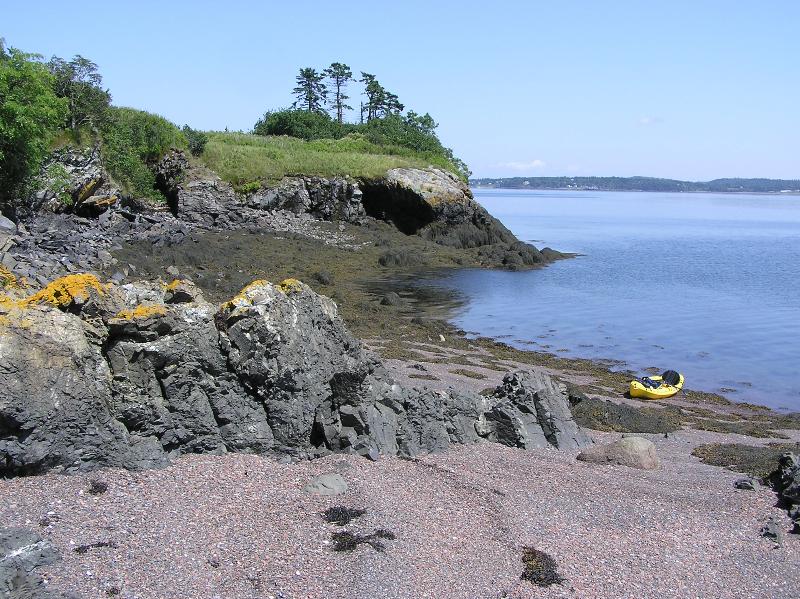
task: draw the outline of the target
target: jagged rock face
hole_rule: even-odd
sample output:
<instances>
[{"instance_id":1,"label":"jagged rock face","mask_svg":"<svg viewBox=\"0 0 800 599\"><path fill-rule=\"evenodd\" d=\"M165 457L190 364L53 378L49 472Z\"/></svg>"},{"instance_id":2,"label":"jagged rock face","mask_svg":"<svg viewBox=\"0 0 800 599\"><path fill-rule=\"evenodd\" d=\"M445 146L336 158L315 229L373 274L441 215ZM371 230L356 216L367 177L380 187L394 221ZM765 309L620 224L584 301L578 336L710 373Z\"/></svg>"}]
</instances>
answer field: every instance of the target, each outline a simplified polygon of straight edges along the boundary
<instances>
[{"instance_id":1,"label":"jagged rock face","mask_svg":"<svg viewBox=\"0 0 800 599\"><path fill-rule=\"evenodd\" d=\"M51 469L78 470L107 466L139 468L163 465L172 456L189 452L277 452L312 458L332 451L356 453L374 458L381 454L412 456L446 449L451 444L489 440L528 449L548 446L573 448L590 442L570 418L566 390L541 373L511 373L492 396L402 388L393 381L375 355L366 352L338 318L335 304L298 281L288 280L278 285L258 280L220 307L208 303L191 283L104 285L85 274L52 283L46 290L25 298L0 297L0 475L29 474Z\"/></svg>"},{"instance_id":2,"label":"jagged rock face","mask_svg":"<svg viewBox=\"0 0 800 599\"><path fill-rule=\"evenodd\" d=\"M260 190L249 196L246 203L249 207L262 210L287 210L297 214L308 213L321 220L331 220L357 223L366 215L362 203L362 193L357 183L349 179L338 177L327 178L315 177L284 177L278 185Z\"/></svg>"},{"instance_id":3,"label":"jagged rock face","mask_svg":"<svg viewBox=\"0 0 800 599\"><path fill-rule=\"evenodd\" d=\"M84 149L66 148L54 151L42 167L39 179L42 188L36 191L26 200L12 209L12 216L17 219L26 219L41 211L52 212L71 212L84 216L96 216L119 202L122 196L121 192L112 184L110 177L102 165L99 146Z\"/></svg>"}]
</instances>

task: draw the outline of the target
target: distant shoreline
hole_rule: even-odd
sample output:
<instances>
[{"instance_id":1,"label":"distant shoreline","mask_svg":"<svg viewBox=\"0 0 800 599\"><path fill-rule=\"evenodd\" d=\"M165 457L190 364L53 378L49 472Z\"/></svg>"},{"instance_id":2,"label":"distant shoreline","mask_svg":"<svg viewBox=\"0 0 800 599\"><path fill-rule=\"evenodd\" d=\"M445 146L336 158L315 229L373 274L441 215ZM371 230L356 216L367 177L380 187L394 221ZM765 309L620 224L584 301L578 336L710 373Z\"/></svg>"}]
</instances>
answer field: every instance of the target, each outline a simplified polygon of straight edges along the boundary
<instances>
[{"instance_id":1,"label":"distant shoreline","mask_svg":"<svg viewBox=\"0 0 800 599\"><path fill-rule=\"evenodd\" d=\"M706 194L710 193L732 195L757 195L780 196L800 196L800 190L784 191L713 191L691 190L658 190L636 189L606 189L584 188L552 187L514 187L487 185L478 185L470 183L470 188L483 190L492 189L531 191L574 191L597 192L619 192L642 193L670 193L693 194Z\"/></svg>"},{"instance_id":2,"label":"distant shoreline","mask_svg":"<svg viewBox=\"0 0 800 599\"><path fill-rule=\"evenodd\" d=\"M717 179L705 182L687 181L646 177L511 177L489 178L470 178L469 183L471 187L482 189L516 189L566 191L624 191L674 193L727 193L740 194L745 193L779 195L789 195L800 194L800 180L796 179L734 178Z\"/></svg>"}]
</instances>

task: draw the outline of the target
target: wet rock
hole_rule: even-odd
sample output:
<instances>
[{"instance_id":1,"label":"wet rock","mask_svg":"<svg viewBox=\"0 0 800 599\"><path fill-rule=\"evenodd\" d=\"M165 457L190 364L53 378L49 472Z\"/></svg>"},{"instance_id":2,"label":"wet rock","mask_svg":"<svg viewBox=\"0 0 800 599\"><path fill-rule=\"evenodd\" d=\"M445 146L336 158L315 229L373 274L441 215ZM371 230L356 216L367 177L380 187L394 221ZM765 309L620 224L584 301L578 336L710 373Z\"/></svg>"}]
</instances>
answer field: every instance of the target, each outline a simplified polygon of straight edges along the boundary
<instances>
[{"instance_id":1,"label":"wet rock","mask_svg":"<svg viewBox=\"0 0 800 599\"><path fill-rule=\"evenodd\" d=\"M582 451L577 457L578 460L591 463L620 465L647 470L652 470L660 468L660 461L656 453L655 445L649 440L639 437L626 437L618 441L607 444L595 446Z\"/></svg>"},{"instance_id":2,"label":"wet rock","mask_svg":"<svg viewBox=\"0 0 800 599\"><path fill-rule=\"evenodd\" d=\"M345 493L349 487L342 476L336 473L328 473L313 477L304 487L303 490L313 494L327 496L339 495Z\"/></svg>"}]
</instances>

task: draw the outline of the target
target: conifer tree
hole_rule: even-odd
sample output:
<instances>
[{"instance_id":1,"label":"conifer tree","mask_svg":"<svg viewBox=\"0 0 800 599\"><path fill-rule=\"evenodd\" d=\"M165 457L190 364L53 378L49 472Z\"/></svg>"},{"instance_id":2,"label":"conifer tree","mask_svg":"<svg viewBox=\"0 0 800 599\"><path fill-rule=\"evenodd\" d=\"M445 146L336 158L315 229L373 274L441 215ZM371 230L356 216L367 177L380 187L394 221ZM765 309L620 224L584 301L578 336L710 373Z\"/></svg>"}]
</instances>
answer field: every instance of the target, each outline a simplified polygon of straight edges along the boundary
<instances>
[{"instance_id":1,"label":"conifer tree","mask_svg":"<svg viewBox=\"0 0 800 599\"><path fill-rule=\"evenodd\" d=\"M296 78L297 86L293 89L293 93L298 100L292 105L295 107L300 106L304 109L310 112L323 112L327 96L327 89L323 82L325 77L324 75L319 73L313 68L301 68L299 74Z\"/></svg>"},{"instance_id":2,"label":"conifer tree","mask_svg":"<svg viewBox=\"0 0 800 599\"><path fill-rule=\"evenodd\" d=\"M335 112L338 122L343 124L343 114L345 109L353 109L344 102L350 98L345 92L347 83L353 79L353 74L349 66L340 62L335 62L322 72L330 81L333 93L333 101L332 108Z\"/></svg>"}]
</instances>

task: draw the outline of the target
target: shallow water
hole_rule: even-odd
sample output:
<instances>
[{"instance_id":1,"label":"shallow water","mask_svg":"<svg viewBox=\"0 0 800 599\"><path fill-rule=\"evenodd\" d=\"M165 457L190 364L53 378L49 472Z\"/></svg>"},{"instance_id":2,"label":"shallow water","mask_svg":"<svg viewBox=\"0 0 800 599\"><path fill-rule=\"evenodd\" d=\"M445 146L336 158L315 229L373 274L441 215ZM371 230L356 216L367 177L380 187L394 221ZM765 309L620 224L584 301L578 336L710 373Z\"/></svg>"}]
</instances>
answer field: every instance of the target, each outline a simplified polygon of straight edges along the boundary
<instances>
[{"instance_id":1,"label":"shallow water","mask_svg":"<svg viewBox=\"0 0 800 599\"><path fill-rule=\"evenodd\" d=\"M476 198L521 239L582 255L532 272L458 271L438 282L459 291L467 300L451 320L466 331L499 338L515 346L548 351L562 356L618 360L617 365L644 373L645 367L683 371L691 388L721 392L733 400L755 402L783 409L800 410L800 216L800 196L491 190L475 190Z\"/></svg>"}]
</instances>

